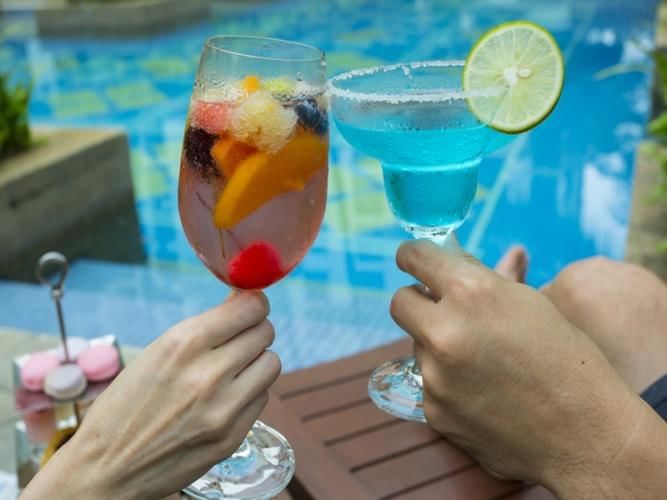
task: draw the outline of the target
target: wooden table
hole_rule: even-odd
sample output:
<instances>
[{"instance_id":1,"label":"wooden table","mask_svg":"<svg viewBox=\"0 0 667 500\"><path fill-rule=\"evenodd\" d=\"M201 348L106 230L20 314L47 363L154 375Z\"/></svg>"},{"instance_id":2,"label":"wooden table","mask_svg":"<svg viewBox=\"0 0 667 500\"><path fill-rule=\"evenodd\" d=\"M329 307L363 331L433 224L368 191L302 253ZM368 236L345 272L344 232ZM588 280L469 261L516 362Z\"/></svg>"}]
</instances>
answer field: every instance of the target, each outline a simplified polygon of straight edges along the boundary
<instances>
[{"instance_id":1,"label":"wooden table","mask_svg":"<svg viewBox=\"0 0 667 500\"><path fill-rule=\"evenodd\" d=\"M287 436L295 451L297 467L296 475L288 490L294 499L341 500L399 499L404 500L467 499L554 500L554 496L541 487L496 480L483 471L471 458L448 443L426 425L398 420L376 408L367 396L367 382L370 372L382 362L410 352L411 344L406 340L348 358L283 375L273 387L271 400L261 418Z\"/></svg>"}]
</instances>

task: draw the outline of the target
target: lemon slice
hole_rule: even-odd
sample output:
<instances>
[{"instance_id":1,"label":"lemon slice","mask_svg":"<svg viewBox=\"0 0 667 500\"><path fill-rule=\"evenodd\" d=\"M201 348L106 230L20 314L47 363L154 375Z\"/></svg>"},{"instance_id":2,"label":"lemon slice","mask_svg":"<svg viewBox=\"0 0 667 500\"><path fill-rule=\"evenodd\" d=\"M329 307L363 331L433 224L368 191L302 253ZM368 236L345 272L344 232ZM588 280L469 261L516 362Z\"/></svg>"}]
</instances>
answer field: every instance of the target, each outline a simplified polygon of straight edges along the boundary
<instances>
[{"instance_id":1,"label":"lemon slice","mask_svg":"<svg viewBox=\"0 0 667 500\"><path fill-rule=\"evenodd\" d=\"M526 21L514 21L499 25L485 33L476 43L467 57L463 72L463 90L478 95L467 98L472 112L484 123L497 130L507 133L520 133L535 127L549 115L558 101L562 91L564 78L564 62L559 46L551 34L539 25Z\"/></svg>"}]
</instances>

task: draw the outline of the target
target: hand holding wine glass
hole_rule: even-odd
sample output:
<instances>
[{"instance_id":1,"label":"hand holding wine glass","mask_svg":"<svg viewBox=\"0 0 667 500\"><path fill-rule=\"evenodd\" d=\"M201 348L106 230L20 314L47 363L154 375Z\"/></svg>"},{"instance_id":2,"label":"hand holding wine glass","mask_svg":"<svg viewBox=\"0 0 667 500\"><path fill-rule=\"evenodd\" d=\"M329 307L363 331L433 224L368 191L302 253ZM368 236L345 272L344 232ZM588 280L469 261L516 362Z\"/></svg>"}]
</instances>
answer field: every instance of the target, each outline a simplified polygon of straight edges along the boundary
<instances>
[{"instance_id":1,"label":"hand holding wine glass","mask_svg":"<svg viewBox=\"0 0 667 500\"><path fill-rule=\"evenodd\" d=\"M59 450L29 485L21 498L47 498L57 492L60 498L161 498L187 487L193 478L203 474L216 463L232 454L238 447L268 401L267 390L280 373L280 361L275 354L267 350L274 338L274 330L267 318L269 308L267 298L261 293L246 292L232 295L227 301L200 315L186 320L172 327L140 353L92 405L72 439Z\"/></svg>"},{"instance_id":2,"label":"hand holding wine glass","mask_svg":"<svg viewBox=\"0 0 667 500\"><path fill-rule=\"evenodd\" d=\"M216 277L236 290L262 290L285 277L303 258L314 241L323 218L327 192L328 162L328 122L324 94L326 77L323 54L315 48L292 42L257 37L219 36L207 40L200 62L187 119L179 177L179 211L185 233L197 256ZM201 498L271 498L286 486L294 473L294 454L283 436L258 421L237 452L229 459L217 465L187 489L188 494Z\"/></svg>"}]
</instances>

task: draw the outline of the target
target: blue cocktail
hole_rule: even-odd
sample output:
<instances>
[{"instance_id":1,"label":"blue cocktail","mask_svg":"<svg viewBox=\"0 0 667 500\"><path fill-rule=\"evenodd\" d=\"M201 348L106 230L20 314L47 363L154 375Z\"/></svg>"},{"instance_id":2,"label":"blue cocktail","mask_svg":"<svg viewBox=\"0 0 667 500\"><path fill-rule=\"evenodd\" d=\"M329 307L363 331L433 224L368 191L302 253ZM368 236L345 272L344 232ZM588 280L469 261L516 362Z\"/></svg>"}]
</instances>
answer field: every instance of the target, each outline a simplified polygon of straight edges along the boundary
<instances>
[{"instance_id":1,"label":"blue cocktail","mask_svg":"<svg viewBox=\"0 0 667 500\"><path fill-rule=\"evenodd\" d=\"M481 94L461 91L463 61L433 61L377 67L349 72L329 81L332 114L339 130L348 142L362 152L381 160L385 189L390 207L403 228L417 238L426 238L455 249L456 243L451 233L465 220L476 193L479 173L478 168L484 154L505 144L512 137L495 131L479 120L468 108L468 99L496 94L500 89L487 89ZM421 376L412 356L385 363L374 372L369 383L369 395L379 407L398 417L409 420L424 421Z\"/></svg>"}]
</instances>

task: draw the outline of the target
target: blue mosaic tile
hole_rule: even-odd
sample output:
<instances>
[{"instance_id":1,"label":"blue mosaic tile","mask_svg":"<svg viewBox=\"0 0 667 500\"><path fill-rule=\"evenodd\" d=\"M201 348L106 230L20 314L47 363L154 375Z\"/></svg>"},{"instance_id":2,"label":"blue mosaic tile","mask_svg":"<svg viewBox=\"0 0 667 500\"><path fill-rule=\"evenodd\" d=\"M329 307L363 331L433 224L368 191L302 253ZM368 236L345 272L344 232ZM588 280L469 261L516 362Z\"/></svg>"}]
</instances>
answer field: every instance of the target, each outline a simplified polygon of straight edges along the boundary
<instances>
[{"instance_id":1,"label":"blue mosaic tile","mask_svg":"<svg viewBox=\"0 0 667 500\"><path fill-rule=\"evenodd\" d=\"M438 58L463 58L480 32L502 21L521 17L544 23L553 33L566 54L567 78L561 102L547 122L483 161L480 179L483 191L459 233L460 241L491 266L513 242L522 242L531 254L530 284L541 285L571 261L598 253L621 259L626 236L635 146L642 137L647 115L650 74L626 71L610 76L608 69L620 65L651 65L644 48L652 43L655 0L632 2L617 0L534 0L529 2L337 1L284 0L227 13L218 8L208 21L147 38L114 39L54 39L36 37L32 15L4 16L0 21L0 71L12 68L16 79L34 78L31 118L35 124L70 126L121 126L127 130L133 153L133 169L141 231L149 262L143 266L128 266L81 260L73 265L66 305L71 332L89 337L112 330L125 342L144 346L172 323L210 307L225 296L227 288L209 275L195 257L180 228L177 215L176 188L181 136L196 64L206 36L219 33L260 34L315 44L327 53L330 74L369 64ZM278 332L276 346L287 370L309 365L385 343L402 335L387 314L391 292L410 281L395 268L393 253L405 235L392 219L382 218L387 205L376 205L367 224L344 224L331 212L310 254L288 279L268 291ZM373 203L383 204L382 183L376 162L354 151L333 128L331 138L331 168L347 179L331 192L329 212L369 194ZM32 285L0 281L0 324L54 332L54 319L46 290ZM135 99L128 95L128 84L147 91Z\"/></svg>"}]
</instances>

